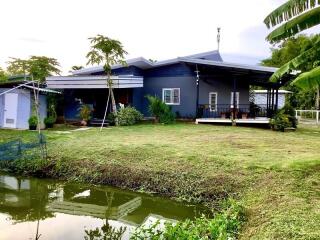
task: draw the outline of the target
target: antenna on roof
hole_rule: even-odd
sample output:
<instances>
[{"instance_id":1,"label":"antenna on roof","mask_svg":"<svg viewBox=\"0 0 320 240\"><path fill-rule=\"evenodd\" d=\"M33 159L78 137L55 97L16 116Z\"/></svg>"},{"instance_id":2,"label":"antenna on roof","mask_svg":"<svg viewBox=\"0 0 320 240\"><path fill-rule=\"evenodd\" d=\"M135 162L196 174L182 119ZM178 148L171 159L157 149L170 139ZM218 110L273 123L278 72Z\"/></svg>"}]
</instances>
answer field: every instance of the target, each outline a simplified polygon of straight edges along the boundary
<instances>
[{"instance_id":1,"label":"antenna on roof","mask_svg":"<svg viewBox=\"0 0 320 240\"><path fill-rule=\"evenodd\" d=\"M221 37L220 32L221 34L221 29L219 26L217 29L217 40L218 52L220 49L220 41Z\"/></svg>"}]
</instances>

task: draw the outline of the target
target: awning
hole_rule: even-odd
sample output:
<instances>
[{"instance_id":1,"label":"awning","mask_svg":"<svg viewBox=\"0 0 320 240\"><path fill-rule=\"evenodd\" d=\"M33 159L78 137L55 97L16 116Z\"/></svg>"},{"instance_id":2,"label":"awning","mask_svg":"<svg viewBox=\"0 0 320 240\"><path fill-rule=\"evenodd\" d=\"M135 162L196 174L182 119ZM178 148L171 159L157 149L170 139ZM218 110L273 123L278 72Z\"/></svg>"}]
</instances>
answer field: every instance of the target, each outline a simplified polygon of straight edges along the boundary
<instances>
[{"instance_id":1,"label":"awning","mask_svg":"<svg viewBox=\"0 0 320 240\"><path fill-rule=\"evenodd\" d=\"M47 77L46 82L49 89L99 89L108 88L107 81L107 76L101 75L103 76L84 76L63 76ZM125 75L120 75L118 76L113 76L111 77L113 84L113 88L143 88L143 77L139 76Z\"/></svg>"}]
</instances>

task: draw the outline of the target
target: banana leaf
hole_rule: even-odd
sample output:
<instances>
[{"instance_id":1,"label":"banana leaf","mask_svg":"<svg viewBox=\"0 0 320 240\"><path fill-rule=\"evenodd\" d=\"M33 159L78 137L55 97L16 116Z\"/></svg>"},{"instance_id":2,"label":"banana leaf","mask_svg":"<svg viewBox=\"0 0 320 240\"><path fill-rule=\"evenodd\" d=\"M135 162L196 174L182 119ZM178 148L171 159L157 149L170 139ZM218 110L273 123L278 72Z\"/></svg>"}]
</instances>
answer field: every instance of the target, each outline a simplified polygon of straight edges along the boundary
<instances>
[{"instance_id":1,"label":"banana leaf","mask_svg":"<svg viewBox=\"0 0 320 240\"><path fill-rule=\"evenodd\" d=\"M302 31L310 28L319 24L320 24L320 7L318 7L306 12L295 18L285 23L271 32L267 37L267 40L271 42L277 42L284 39L292 36Z\"/></svg>"},{"instance_id":2,"label":"banana leaf","mask_svg":"<svg viewBox=\"0 0 320 240\"><path fill-rule=\"evenodd\" d=\"M307 63L311 61L315 53L320 53L320 41L317 41L313 47L307 50L281 67L270 77L270 81L272 82L276 82L280 79L285 75L290 74L294 71L301 70L300 68Z\"/></svg>"},{"instance_id":3,"label":"banana leaf","mask_svg":"<svg viewBox=\"0 0 320 240\"><path fill-rule=\"evenodd\" d=\"M316 68L308 72L303 73L296 78L296 79L290 84L295 85L301 88L306 89L314 88L315 87L320 86L320 67L316 67Z\"/></svg>"},{"instance_id":4,"label":"banana leaf","mask_svg":"<svg viewBox=\"0 0 320 240\"><path fill-rule=\"evenodd\" d=\"M300 14L315 7L316 3L320 4L320 0L290 0L285 3L276 9L272 12L265 18L264 22L268 28L270 28L282 23L282 22L287 21Z\"/></svg>"}]
</instances>

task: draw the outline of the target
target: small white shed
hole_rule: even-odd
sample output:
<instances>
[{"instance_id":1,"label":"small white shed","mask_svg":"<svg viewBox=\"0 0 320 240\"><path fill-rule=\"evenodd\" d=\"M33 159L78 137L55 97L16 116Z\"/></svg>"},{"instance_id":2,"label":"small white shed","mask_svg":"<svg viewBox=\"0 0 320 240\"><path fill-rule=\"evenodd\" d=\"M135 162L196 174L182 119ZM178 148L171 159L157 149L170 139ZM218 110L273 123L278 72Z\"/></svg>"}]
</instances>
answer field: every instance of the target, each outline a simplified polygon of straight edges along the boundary
<instances>
[{"instance_id":1,"label":"small white shed","mask_svg":"<svg viewBox=\"0 0 320 240\"><path fill-rule=\"evenodd\" d=\"M254 90L254 100L255 104L262 107L267 105L267 90ZM278 93L278 108L280 109L284 107L286 101L286 97L288 94L292 94L292 92L291 91L283 90L279 90ZM274 105L276 101L276 100L274 97Z\"/></svg>"},{"instance_id":2,"label":"small white shed","mask_svg":"<svg viewBox=\"0 0 320 240\"><path fill-rule=\"evenodd\" d=\"M32 114L33 98L33 89L28 88L20 89L12 89L12 85L11 87L9 83L7 84L0 84L0 128L25 129L29 128L28 120ZM47 108L46 95L40 93L40 116L42 124L41 127L45 127L43 121L47 114Z\"/></svg>"}]
</instances>

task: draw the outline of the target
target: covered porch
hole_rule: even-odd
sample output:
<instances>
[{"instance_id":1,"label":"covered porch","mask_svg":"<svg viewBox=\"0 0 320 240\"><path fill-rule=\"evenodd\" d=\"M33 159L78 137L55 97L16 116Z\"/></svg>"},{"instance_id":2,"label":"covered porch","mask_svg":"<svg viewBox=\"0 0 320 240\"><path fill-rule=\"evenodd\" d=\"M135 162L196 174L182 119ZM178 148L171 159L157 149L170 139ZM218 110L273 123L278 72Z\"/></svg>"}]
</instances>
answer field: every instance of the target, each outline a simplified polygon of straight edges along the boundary
<instances>
[{"instance_id":1,"label":"covered porch","mask_svg":"<svg viewBox=\"0 0 320 240\"><path fill-rule=\"evenodd\" d=\"M287 81L284 79L275 83L269 81L270 76L278 69L268 67L243 65L237 64L224 63L198 59L186 62L193 67L196 73L197 100L196 107L197 105L196 113L197 111L196 123L211 123L240 124L269 124L269 120L278 111L279 88ZM267 98L265 103L257 105L254 102L254 95L252 89L255 87L260 87L267 90ZM207 96L203 99L204 87L211 89Z\"/></svg>"},{"instance_id":2,"label":"covered porch","mask_svg":"<svg viewBox=\"0 0 320 240\"><path fill-rule=\"evenodd\" d=\"M107 102L108 94L107 76L101 75L96 76L92 75L85 76L81 75L74 75L70 76L63 76L47 77L47 87L51 89L58 89L63 91L63 101L61 102L62 108L61 112L67 121L75 121L79 120L79 107L84 104L89 106L92 110L92 121L100 120L103 118ZM129 106L135 105L136 98L135 96L143 86L143 77L130 75L120 75L118 76L111 76L114 91L115 100L118 105ZM109 106L109 112L111 109L109 104Z\"/></svg>"}]
</instances>

